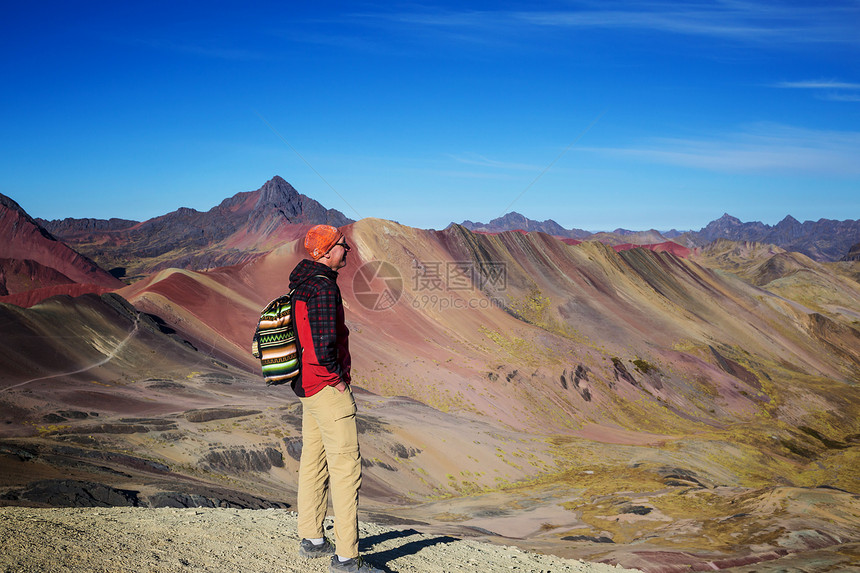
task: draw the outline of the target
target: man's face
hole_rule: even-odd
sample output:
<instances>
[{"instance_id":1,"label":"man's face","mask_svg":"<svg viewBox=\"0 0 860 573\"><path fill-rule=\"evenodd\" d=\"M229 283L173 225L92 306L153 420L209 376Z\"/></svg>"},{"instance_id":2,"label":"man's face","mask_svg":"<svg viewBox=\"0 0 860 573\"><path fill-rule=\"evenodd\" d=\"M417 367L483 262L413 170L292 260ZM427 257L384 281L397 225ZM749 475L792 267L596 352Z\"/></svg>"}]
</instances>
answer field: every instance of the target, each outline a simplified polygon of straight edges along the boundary
<instances>
[{"instance_id":1,"label":"man's face","mask_svg":"<svg viewBox=\"0 0 860 573\"><path fill-rule=\"evenodd\" d=\"M347 262L347 254L350 248L345 238L342 238L319 260L334 270L338 270L346 266Z\"/></svg>"}]
</instances>

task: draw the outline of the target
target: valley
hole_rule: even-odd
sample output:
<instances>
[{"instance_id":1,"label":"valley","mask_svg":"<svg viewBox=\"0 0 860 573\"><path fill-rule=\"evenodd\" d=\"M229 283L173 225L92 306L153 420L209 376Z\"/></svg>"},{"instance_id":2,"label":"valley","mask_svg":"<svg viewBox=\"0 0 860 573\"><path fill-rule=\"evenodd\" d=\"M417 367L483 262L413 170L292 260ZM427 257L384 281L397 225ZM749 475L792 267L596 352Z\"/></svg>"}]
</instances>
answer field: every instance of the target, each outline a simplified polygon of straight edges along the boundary
<instances>
[{"instance_id":1,"label":"valley","mask_svg":"<svg viewBox=\"0 0 860 573\"><path fill-rule=\"evenodd\" d=\"M589 238L575 244L541 232L473 231L457 224L436 232L370 218L343 225L353 256L338 279L347 313L363 462L362 519L431 533L491 541L564 557L611 563L644 571L800 569L830 571L860 561L860 393L860 262L819 261L773 245L732 239L668 249L617 248ZM70 290L24 306L0 303L0 501L1 505L294 508L300 440L300 403L288 387L265 387L248 349L259 309L286 289L287 274L304 255L300 238L308 220L259 230L244 219L221 225L227 231L195 249L182 245L153 257L130 258L126 266L140 278L83 293ZM223 203L244 216L264 212L261 194ZM254 247L241 256L229 255L239 236ZM124 244L119 240L101 255L116 262ZM204 265L178 264L190 253Z\"/></svg>"}]
</instances>

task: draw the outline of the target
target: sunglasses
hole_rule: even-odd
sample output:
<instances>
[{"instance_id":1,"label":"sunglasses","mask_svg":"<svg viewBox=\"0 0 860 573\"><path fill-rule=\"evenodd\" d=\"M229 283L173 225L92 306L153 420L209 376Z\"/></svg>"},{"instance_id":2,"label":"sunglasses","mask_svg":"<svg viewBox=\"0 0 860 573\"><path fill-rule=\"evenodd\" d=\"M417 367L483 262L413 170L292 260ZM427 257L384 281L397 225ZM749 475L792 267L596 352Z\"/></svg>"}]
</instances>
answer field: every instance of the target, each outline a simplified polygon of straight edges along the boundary
<instances>
[{"instance_id":1,"label":"sunglasses","mask_svg":"<svg viewBox=\"0 0 860 573\"><path fill-rule=\"evenodd\" d=\"M345 251L350 251L351 247L346 243L345 238L342 242L338 242L333 246L337 246L339 245L343 247Z\"/></svg>"}]
</instances>

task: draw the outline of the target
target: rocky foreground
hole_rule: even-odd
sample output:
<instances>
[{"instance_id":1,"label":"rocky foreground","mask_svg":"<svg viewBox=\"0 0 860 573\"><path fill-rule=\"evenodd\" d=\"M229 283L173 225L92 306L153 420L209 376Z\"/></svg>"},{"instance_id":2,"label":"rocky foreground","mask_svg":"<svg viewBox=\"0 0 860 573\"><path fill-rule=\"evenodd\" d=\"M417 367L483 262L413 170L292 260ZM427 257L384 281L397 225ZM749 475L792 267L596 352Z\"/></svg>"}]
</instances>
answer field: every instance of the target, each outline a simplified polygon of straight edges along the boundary
<instances>
[{"instance_id":1,"label":"rocky foreground","mask_svg":"<svg viewBox=\"0 0 860 573\"><path fill-rule=\"evenodd\" d=\"M0 571L7 573L96 572L125 573L156 573L190 572L223 573L326 572L328 567L327 559L305 560L297 555L296 513L288 510L99 508L73 509L43 509L7 507L0 509L0 539L4 539L0 556ZM442 535L426 535L411 529L398 529L361 522L361 552L386 572L444 573L462 571L499 572L566 572L599 573L636 571L612 565L571 560Z\"/></svg>"}]
</instances>

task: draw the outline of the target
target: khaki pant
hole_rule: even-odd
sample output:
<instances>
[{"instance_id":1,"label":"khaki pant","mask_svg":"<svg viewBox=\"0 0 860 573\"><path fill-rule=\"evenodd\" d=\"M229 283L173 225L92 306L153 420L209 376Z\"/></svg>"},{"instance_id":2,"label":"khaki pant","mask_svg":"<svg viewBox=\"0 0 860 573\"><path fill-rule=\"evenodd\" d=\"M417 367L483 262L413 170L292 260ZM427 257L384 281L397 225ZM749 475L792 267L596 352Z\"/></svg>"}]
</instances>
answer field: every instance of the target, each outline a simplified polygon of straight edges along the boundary
<instances>
[{"instance_id":1,"label":"khaki pant","mask_svg":"<svg viewBox=\"0 0 860 573\"><path fill-rule=\"evenodd\" d=\"M328 504L328 495L330 488L335 520L335 542L337 555L347 558L358 557L358 493L361 483L361 460L359 450L355 415L356 409L354 398L349 388L342 393L329 385L311 397L301 398L303 408L302 425L303 446L300 463L298 493L298 535L302 538L320 538L324 536L323 524Z\"/></svg>"}]
</instances>

